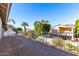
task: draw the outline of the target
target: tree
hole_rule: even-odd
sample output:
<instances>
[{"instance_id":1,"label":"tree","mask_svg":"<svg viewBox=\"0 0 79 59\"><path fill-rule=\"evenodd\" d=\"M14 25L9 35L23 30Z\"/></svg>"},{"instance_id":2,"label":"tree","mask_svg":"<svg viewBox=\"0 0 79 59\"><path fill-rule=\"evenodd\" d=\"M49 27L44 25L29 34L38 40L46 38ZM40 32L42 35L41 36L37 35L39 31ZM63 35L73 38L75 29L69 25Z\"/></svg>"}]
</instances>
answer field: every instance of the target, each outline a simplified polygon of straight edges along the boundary
<instances>
[{"instance_id":1,"label":"tree","mask_svg":"<svg viewBox=\"0 0 79 59\"><path fill-rule=\"evenodd\" d=\"M12 24L8 24L11 22L13 22L14 25L15 23L14 19L8 19L8 23L5 25L7 25L8 28L13 29L14 29L14 26Z\"/></svg>"},{"instance_id":2,"label":"tree","mask_svg":"<svg viewBox=\"0 0 79 59\"><path fill-rule=\"evenodd\" d=\"M15 23L14 19L9 19L8 22L12 21L13 23L14 25Z\"/></svg>"},{"instance_id":3,"label":"tree","mask_svg":"<svg viewBox=\"0 0 79 59\"><path fill-rule=\"evenodd\" d=\"M48 23L50 23L46 20L42 19L40 22L43 24Z\"/></svg>"},{"instance_id":4,"label":"tree","mask_svg":"<svg viewBox=\"0 0 79 59\"><path fill-rule=\"evenodd\" d=\"M34 26L38 23L39 23L39 21L35 21Z\"/></svg>"},{"instance_id":5,"label":"tree","mask_svg":"<svg viewBox=\"0 0 79 59\"><path fill-rule=\"evenodd\" d=\"M27 22L22 22L21 26L25 27L24 28L25 33L26 31L26 26L29 26Z\"/></svg>"},{"instance_id":6,"label":"tree","mask_svg":"<svg viewBox=\"0 0 79 59\"><path fill-rule=\"evenodd\" d=\"M75 33L79 33L79 19L77 19L75 23Z\"/></svg>"},{"instance_id":7,"label":"tree","mask_svg":"<svg viewBox=\"0 0 79 59\"><path fill-rule=\"evenodd\" d=\"M44 24L43 24L42 28L43 34L48 34L49 30L50 32L51 25L47 23L46 23Z\"/></svg>"},{"instance_id":8,"label":"tree","mask_svg":"<svg viewBox=\"0 0 79 59\"><path fill-rule=\"evenodd\" d=\"M22 31L22 28L18 27L19 28L16 28L13 30L17 33L16 34Z\"/></svg>"},{"instance_id":9,"label":"tree","mask_svg":"<svg viewBox=\"0 0 79 59\"><path fill-rule=\"evenodd\" d=\"M42 24L38 23L35 25L35 29L41 36L41 31L42 33L41 29L41 25Z\"/></svg>"},{"instance_id":10,"label":"tree","mask_svg":"<svg viewBox=\"0 0 79 59\"><path fill-rule=\"evenodd\" d=\"M43 20L37 22L36 25L34 22L35 30L41 34L41 35L49 32L51 27L51 26L47 20L46 22L43 18Z\"/></svg>"}]
</instances>

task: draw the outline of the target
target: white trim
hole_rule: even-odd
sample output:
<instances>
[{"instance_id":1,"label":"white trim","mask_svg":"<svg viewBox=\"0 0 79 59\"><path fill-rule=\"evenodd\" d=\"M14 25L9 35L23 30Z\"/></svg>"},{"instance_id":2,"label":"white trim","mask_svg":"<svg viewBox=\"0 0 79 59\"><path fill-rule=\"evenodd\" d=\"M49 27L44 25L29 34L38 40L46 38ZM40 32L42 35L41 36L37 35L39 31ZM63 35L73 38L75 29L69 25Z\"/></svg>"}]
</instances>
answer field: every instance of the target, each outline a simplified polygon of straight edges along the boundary
<instances>
[{"instance_id":1,"label":"white trim","mask_svg":"<svg viewBox=\"0 0 79 59\"><path fill-rule=\"evenodd\" d=\"M0 18L0 41L2 37L2 25L1 16Z\"/></svg>"}]
</instances>

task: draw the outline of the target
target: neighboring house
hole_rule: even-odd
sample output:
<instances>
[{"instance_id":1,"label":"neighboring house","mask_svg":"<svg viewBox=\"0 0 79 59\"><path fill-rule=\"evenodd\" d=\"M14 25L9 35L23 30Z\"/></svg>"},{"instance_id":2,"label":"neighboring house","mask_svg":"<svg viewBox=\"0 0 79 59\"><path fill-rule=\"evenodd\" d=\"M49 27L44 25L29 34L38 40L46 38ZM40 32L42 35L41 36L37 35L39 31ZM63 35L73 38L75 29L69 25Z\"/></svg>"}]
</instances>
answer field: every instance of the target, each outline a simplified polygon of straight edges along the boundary
<instances>
[{"instance_id":1,"label":"neighboring house","mask_svg":"<svg viewBox=\"0 0 79 59\"><path fill-rule=\"evenodd\" d=\"M2 38L4 33L3 32L7 30L7 23L8 19L11 6L11 3L0 3L0 40Z\"/></svg>"},{"instance_id":2,"label":"neighboring house","mask_svg":"<svg viewBox=\"0 0 79 59\"><path fill-rule=\"evenodd\" d=\"M33 29L31 29L27 28L26 31L26 32L31 31L33 31Z\"/></svg>"},{"instance_id":3,"label":"neighboring house","mask_svg":"<svg viewBox=\"0 0 79 59\"><path fill-rule=\"evenodd\" d=\"M65 39L69 39L74 40L74 30L75 26L72 24L59 24L53 27L52 28L50 32L53 34L51 35L56 35L62 37L69 37Z\"/></svg>"}]
</instances>

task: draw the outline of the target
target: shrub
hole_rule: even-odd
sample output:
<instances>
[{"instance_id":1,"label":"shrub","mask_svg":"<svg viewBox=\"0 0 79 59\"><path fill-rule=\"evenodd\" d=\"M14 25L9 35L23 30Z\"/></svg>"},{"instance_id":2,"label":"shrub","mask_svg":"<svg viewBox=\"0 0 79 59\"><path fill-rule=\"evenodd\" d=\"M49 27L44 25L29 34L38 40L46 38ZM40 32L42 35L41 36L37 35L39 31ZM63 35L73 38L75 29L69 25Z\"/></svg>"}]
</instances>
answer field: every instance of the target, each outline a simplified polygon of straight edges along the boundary
<instances>
[{"instance_id":1,"label":"shrub","mask_svg":"<svg viewBox=\"0 0 79 59\"><path fill-rule=\"evenodd\" d=\"M16 33L16 34L22 31L22 28L18 27L19 28L15 28L13 29Z\"/></svg>"},{"instance_id":2,"label":"shrub","mask_svg":"<svg viewBox=\"0 0 79 59\"><path fill-rule=\"evenodd\" d=\"M66 43L66 48L68 48L68 50L73 50L74 46L70 43Z\"/></svg>"},{"instance_id":3,"label":"shrub","mask_svg":"<svg viewBox=\"0 0 79 59\"><path fill-rule=\"evenodd\" d=\"M62 38L56 37L54 38L53 39L52 43L56 46L58 46L63 47L64 46L64 42Z\"/></svg>"},{"instance_id":4,"label":"shrub","mask_svg":"<svg viewBox=\"0 0 79 59\"><path fill-rule=\"evenodd\" d=\"M32 30L27 32L27 37L34 39L38 37L40 35L35 31Z\"/></svg>"},{"instance_id":5,"label":"shrub","mask_svg":"<svg viewBox=\"0 0 79 59\"><path fill-rule=\"evenodd\" d=\"M27 32L22 31L21 34L26 37L27 36Z\"/></svg>"},{"instance_id":6,"label":"shrub","mask_svg":"<svg viewBox=\"0 0 79 59\"><path fill-rule=\"evenodd\" d=\"M79 52L79 47L74 47L74 52L75 50L78 54Z\"/></svg>"},{"instance_id":7,"label":"shrub","mask_svg":"<svg viewBox=\"0 0 79 59\"><path fill-rule=\"evenodd\" d=\"M71 51L71 50L76 52L79 53L79 47L74 46L70 43L66 43L66 49L70 51Z\"/></svg>"}]
</instances>

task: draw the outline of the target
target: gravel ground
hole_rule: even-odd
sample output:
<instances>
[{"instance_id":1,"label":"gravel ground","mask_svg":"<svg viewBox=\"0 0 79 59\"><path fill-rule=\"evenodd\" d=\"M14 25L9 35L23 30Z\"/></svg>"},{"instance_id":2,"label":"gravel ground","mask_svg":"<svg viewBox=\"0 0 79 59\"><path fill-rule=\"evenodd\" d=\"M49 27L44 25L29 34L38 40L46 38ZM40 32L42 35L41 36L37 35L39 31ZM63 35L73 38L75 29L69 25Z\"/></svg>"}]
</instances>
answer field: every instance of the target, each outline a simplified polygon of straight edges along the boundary
<instances>
[{"instance_id":1,"label":"gravel ground","mask_svg":"<svg viewBox=\"0 0 79 59\"><path fill-rule=\"evenodd\" d=\"M0 55L3 56L75 56L75 55L61 50L57 49L53 47L51 47L47 45L41 43L31 40L28 39L21 36L16 35L18 36L15 35L13 36L7 36L2 38L0 42Z\"/></svg>"}]
</instances>

